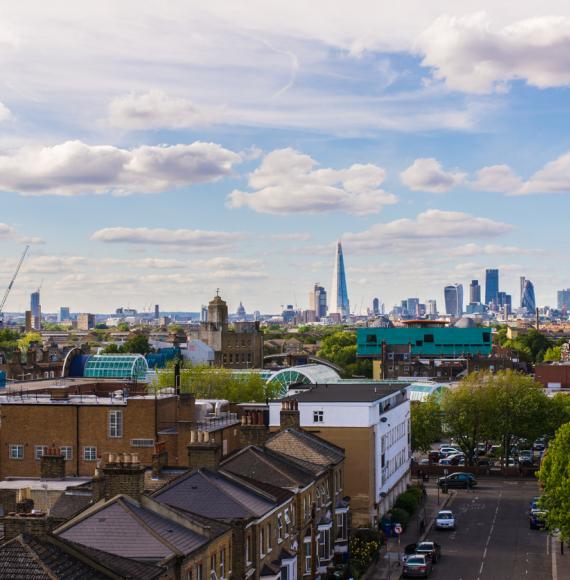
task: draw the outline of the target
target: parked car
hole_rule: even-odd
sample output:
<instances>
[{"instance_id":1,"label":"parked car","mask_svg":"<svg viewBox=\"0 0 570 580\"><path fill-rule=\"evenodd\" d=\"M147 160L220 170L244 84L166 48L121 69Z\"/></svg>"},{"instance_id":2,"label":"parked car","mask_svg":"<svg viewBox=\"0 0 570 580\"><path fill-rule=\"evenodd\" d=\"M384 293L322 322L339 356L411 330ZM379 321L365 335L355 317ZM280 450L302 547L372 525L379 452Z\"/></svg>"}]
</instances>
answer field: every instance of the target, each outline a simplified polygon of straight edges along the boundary
<instances>
[{"instance_id":1,"label":"parked car","mask_svg":"<svg viewBox=\"0 0 570 580\"><path fill-rule=\"evenodd\" d=\"M447 476L438 479L438 484L441 488L446 485L449 488L464 488L466 489L471 488L477 485L476 477L472 474L466 473L454 473Z\"/></svg>"},{"instance_id":2,"label":"parked car","mask_svg":"<svg viewBox=\"0 0 570 580\"><path fill-rule=\"evenodd\" d=\"M530 511L537 510L539 510L539 504L540 496L535 496L531 499L530 504Z\"/></svg>"},{"instance_id":3,"label":"parked car","mask_svg":"<svg viewBox=\"0 0 570 580\"><path fill-rule=\"evenodd\" d=\"M456 526L455 516L451 510L442 510L438 512L436 517L435 524L436 529L450 529L454 530Z\"/></svg>"},{"instance_id":4,"label":"parked car","mask_svg":"<svg viewBox=\"0 0 570 580\"><path fill-rule=\"evenodd\" d=\"M459 465L460 461L465 459L465 455L462 453L458 453L454 454L451 454L444 458L439 461L440 466L441 465Z\"/></svg>"},{"instance_id":5,"label":"parked car","mask_svg":"<svg viewBox=\"0 0 570 580\"><path fill-rule=\"evenodd\" d=\"M425 555L434 565L441 557L441 547L438 543L429 540L425 540L417 544L415 549L415 553Z\"/></svg>"},{"instance_id":6,"label":"parked car","mask_svg":"<svg viewBox=\"0 0 570 580\"><path fill-rule=\"evenodd\" d=\"M445 447L441 447L439 451L441 455L447 456L452 454L456 454L461 452L460 449L453 447L443 446Z\"/></svg>"},{"instance_id":7,"label":"parked car","mask_svg":"<svg viewBox=\"0 0 570 580\"><path fill-rule=\"evenodd\" d=\"M529 516L529 525L530 529L534 530L539 529L544 529L546 526L546 512L543 510L537 509L535 510L531 510Z\"/></svg>"},{"instance_id":8,"label":"parked car","mask_svg":"<svg viewBox=\"0 0 570 580\"><path fill-rule=\"evenodd\" d=\"M477 465L481 467L490 467L491 465L491 461L487 458L481 458L477 460Z\"/></svg>"},{"instance_id":9,"label":"parked car","mask_svg":"<svg viewBox=\"0 0 570 580\"><path fill-rule=\"evenodd\" d=\"M428 455L428 458L429 462L436 463L443 457L441 453L438 451L430 451Z\"/></svg>"},{"instance_id":10,"label":"parked car","mask_svg":"<svg viewBox=\"0 0 570 580\"><path fill-rule=\"evenodd\" d=\"M419 461L418 465L424 465L422 466L428 465L430 464L430 460L427 458L423 458Z\"/></svg>"},{"instance_id":11,"label":"parked car","mask_svg":"<svg viewBox=\"0 0 570 580\"><path fill-rule=\"evenodd\" d=\"M402 577L428 577L432 571L432 563L425 555L417 554L413 554L406 559L403 566Z\"/></svg>"}]
</instances>

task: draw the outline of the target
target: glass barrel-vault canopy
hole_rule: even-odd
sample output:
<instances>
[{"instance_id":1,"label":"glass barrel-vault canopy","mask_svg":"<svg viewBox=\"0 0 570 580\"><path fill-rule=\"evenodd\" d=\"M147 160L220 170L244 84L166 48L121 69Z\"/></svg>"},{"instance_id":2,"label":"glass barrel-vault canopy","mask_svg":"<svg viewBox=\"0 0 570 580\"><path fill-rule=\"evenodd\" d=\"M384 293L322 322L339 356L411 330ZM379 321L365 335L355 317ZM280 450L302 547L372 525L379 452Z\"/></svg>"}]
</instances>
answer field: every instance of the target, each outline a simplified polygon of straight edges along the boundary
<instances>
[{"instance_id":1,"label":"glass barrel-vault canopy","mask_svg":"<svg viewBox=\"0 0 570 580\"><path fill-rule=\"evenodd\" d=\"M84 377L95 378L117 378L143 380L146 378L148 367L145 357L139 354L129 354L127 355L96 355L89 357L85 366L84 373Z\"/></svg>"},{"instance_id":2,"label":"glass barrel-vault canopy","mask_svg":"<svg viewBox=\"0 0 570 580\"><path fill-rule=\"evenodd\" d=\"M333 369L325 365L318 364L314 365L301 365L287 368L277 371L273 375L267 382L269 384L280 384L279 396L286 396L290 385L295 384L317 384L336 383L340 378L339 374Z\"/></svg>"}]
</instances>

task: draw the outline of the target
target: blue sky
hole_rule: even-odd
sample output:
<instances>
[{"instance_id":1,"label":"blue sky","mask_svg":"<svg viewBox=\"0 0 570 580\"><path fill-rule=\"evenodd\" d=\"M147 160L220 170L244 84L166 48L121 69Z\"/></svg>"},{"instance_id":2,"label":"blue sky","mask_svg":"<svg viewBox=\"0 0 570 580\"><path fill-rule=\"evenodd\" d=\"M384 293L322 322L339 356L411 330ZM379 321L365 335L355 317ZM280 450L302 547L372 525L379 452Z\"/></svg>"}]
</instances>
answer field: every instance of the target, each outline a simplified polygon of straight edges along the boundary
<instances>
[{"instance_id":1,"label":"blue sky","mask_svg":"<svg viewBox=\"0 0 570 580\"><path fill-rule=\"evenodd\" d=\"M369 0L348 2L250 1L245 5L218 0L196 9L183 2L104 2L23 3L4 8L0 25L0 104L0 277L7 283L25 242L33 246L6 309L27 309L29 293L41 283L44 312L66 304L74 311L109 311L124 305L142 309L158 302L164 310L196 310L220 288L234 310L241 299L247 309L274 312L290 302L306 308L308 291L315 281L330 287L335 239L343 239L352 309L366 308L376 295L389 307L404 297L436 298L442 307L442 286L482 278L485 267L501 268L501 287L518 300L518 276L533 279L540 305L555 305L556 290L570 286L570 269L565 258L565 238L570 186L570 6L560 1L518 3L516 10L483 0L475 13L468 2L404 0L391 8Z\"/></svg>"}]
</instances>

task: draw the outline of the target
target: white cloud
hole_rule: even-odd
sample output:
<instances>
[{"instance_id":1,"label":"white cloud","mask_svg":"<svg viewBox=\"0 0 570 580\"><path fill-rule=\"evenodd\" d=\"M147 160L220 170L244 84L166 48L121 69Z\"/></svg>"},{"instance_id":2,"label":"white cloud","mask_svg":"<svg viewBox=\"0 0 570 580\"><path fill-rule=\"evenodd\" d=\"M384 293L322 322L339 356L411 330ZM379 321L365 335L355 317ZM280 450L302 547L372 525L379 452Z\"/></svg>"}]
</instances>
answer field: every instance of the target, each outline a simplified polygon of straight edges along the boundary
<instances>
[{"instance_id":1,"label":"white cloud","mask_svg":"<svg viewBox=\"0 0 570 580\"><path fill-rule=\"evenodd\" d=\"M235 190L228 196L228 207L233 208L248 207L259 213L283 214L296 212L315 213L338 211L359 215L379 212L384 205L396 203L396 196L379 188L386 175L385 170L373 164L356 164L346 169L317 169L317 162L309 156L289 148L270 152L263 160L261 164L249 177L249 186L256 191L250 192Z\"/></svg>"},{"instance_id":2,"label":"white cloud","mask_svg":"<svg viewBox=\"0 0 570 580\"><path fill-rule=\"evenodd\" d=\"M34 236L27 236L19 235L15 228L9 225L4 223L0 223L0 240L14 240L24 244L35 245L39 245L45 243L40 237Z\"/></svg>"},{"instance_id":3,"label":"white cloud","mask_svg":"<svg viewBox=\"0 0 570 580\"><path fill-rule=\"evenodd\" d=\"M470 182L469 185L472 189L479 191L501 192L508 193L518 191L522 185L522 181L508 165L503 164L485 167L479 170L476 175L476 179Z\"/></svg>"},{"instance_id":4,"label":"white cloud","mask_svg":"<svg viewBox=\"0 0 570 580\"><path fill-rule=\"evenodd\" d=\"M188 99L170 96L159 90L153 90L146 93L138 94L131 94L114 99L109 105L109 123L115 127L132 130L175 129L201 127L222 121L223 112L221 108L217 109L198 107Z\"/></svg>"},{"instance_id":5,"label":"white cloud","mask_svg":"<svg viewBox=\"0 0 570 580\"><path fill-rule=\"evenodd\" d=\"M192 264L195 268L206 269L212 269L228 271L238 269L238 270L252 268L259 268L263 267L262 261L257 259L222 257L215 257L213 258L193 261Z\"/></svg>"},{"instance_id":6,"label":"white cloud","mask_svg":"<svg viewBox=\"0 0 570 580\"><path fill-rule=\"evenodd\" d=\"M40 148L26 147L12 154L0 154L0 190L18 192L24 195L59 195L66 196L109 193L120 195L157 192L216 180L230 174L233 165L241 161L241 156L214 143L198 142L167 146L143 146L130 150L109 146L91 146L79 141L69 141L58 145Z\"/></svg>"},{"instance_id":7,"label":"white cloud","mask_svg":"<svg viewBox=\"0 0 570 580\"><path fill-rule=\"evenodd\" d=\"M451 250L451 254L458 256L490 255L494 256L503 255L530 255L543 253L543 251L539 249L530 249L513 246L489 244L481 245L473 243L469 243Z\"/></svg>"},{"instance_id":8,"label":"white cloud","mask_svg":"<svg viewBox=\"0 0 570 580\"><path fill-rule=\"evenodd\" d=\"M23 263L22 272L28 274L57 274L65 272L73 272L78 270L78 268L87 264L87 259L80 256L52 256L41 255L37 256L32 256Z\"/></svg>"},{"instance_id":9,"label":"white cloud","mask_svg":"<svg viewBox=\"0 0 570 580\"><path fill-rule=\"evenodd\" d=\"M570 193L570 151L559 157L555 160L548 163L540 170L530 177L519 190L510 193L512 195L519 195L537 193Z\"/></svg>"},{"instance_id":10,"label":"white cloud","mask_svg":"<svg viewBox=\"0 0 570 580\"><path fill-rule=\"evenodd\" d=\"M16 232L14 228L4 223L0 223L0 240L12 239L16 236Z\"/></svg>"},{"instance_id":11,"label":"white cloud","mask_svg":"<svg viewBox=\"0 0 570 580\"><path fill-rule=\"evenodd\" d=\"M237 233L182 229L148 228L114 227L110 228L104 228L93 233L91 237L92 240L110 243L142 244L157 245L184 246L203 248L211 248L222 247L232 244L245 238L245 234Z\"/></svg>"},{"instance_id":12,"label":"white cloud","mask_svg":"<svg viewBox=\"0 0 570 580\"><path fill-rule=\"evenodd\" d=\"M495 30L489 17L483 12L462 17L441 16L420 35L416 42L416 49L423 57L422 65L432 68L435 78L443 80L450 89L473 93L504 92L511 81L521 79L534 86L541 88L557 87L570 85L570 17L543 16L525 19Z\"/></svg>"},{"instance_id":13,"label":"white cloud","mask_svg":"<svg viewBox=\"0 0 570 580\"><path fill-rule=\"evenodd\" d=\"M275 240L282 241L306 241L312 238L311 233L305 232L291 232L293 233L276 234L272 234L270 237Z\"/></svg>"},{"instance_id":14,"label":"white cloud","mask_svg":"<svg viewBox=\"0 0 570 580\"><path fill-rule=\"evenodd\" d=\"M434 193L442 193L447 192L461 183L465 180L465 174L457 171L445 171L438 160L434 158L419 158L414 161L412 165L402 172L400 176L402 183L414 191L424 191Z\"/></svg>"},{"instance_id":15,"label":"white cloud","mask_svg":"<svg viewBox=\"0 0 570 580\"><path fill-rule=\"evenodd\" d=\"M369 229L359 233L348 233L342 236L348 247L364 250L378 249L392 245L398 245L411 241L425 246L426 242L437 241L444 239L457 239L473 237L489 238L502 235L511 231L514 227L505 223L475 216L462 212L446 211L431 209L419 214L415 219L404 218L385 223L375 224Z\"/></svg>"}]
</instances>

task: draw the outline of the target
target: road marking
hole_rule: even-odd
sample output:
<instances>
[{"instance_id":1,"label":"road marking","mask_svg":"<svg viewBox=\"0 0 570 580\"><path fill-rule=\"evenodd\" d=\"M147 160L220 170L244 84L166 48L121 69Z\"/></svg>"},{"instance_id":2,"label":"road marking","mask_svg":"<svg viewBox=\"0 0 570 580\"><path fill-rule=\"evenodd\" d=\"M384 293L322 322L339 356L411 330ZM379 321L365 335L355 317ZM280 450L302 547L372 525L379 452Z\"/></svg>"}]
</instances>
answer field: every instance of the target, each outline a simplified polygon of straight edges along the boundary
<instances>
[{"instance_id":1,"label":"road marking","mask_svg":"<svg viewBox=\"0 0 570 580\"><path fill-rule=\"evenodd\" d=\"M552 565L552 578L553 580L557 580L558 576L557 575L557 566L556 555L555 540L554 536L551 536L552 546L551 545Z\"/></svg>"},{"instance_id":2,"label":"road marking","mask_svg":"<svg viewBox=\"0 0 570 580\"><path fill-rule=\"evenodd\" d=\"M500 503L502 496L502 490L499 494L497 506L494 514L489 534L486 542L478 578L476 580L480 580L483 570L487 553L488 546L490 542L493 533L496 520L499 511ZM558 580L554 578L553 578L553 580Z\"/></svg>"}]
</instances>

